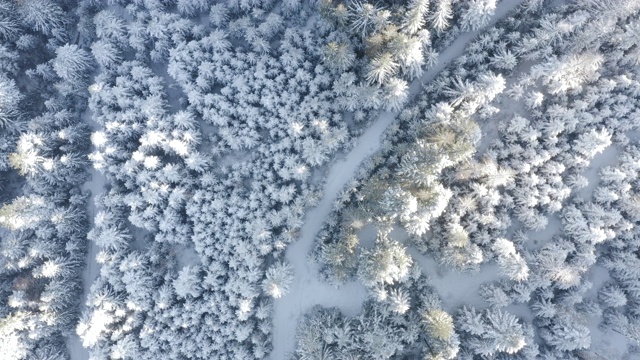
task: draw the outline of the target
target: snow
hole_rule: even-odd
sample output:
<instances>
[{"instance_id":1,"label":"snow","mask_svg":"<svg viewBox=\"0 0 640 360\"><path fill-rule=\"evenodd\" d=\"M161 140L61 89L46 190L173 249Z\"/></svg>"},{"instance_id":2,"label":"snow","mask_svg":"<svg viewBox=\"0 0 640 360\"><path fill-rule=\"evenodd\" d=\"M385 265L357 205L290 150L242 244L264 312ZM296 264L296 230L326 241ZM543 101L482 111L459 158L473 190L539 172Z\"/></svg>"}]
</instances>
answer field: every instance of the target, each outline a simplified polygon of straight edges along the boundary
<instances>
[{"instance_id":1,"label":"snow","mask_svg":"<svg viewBox=\"0 0 640 360\"><path fill-rule=\"evenodd\" d=\"M588 185L584 188L578 190L576 194L581 197L586 201L592 201L593 192L600 181L599 173L602 168L608 166L615 166L617 163L619 155L619 151L615 145L610 145L602 152L594 156L589 165L582 175L588 179Z\"/></svg>"},{"instance_id":2,"label":"snow","mask_svg":"<svg viewBox=\"0 0 640 360\"><path fill-rule=\"evenodd\" d=\"M417 264L422 268L422 272L429 276L428 284L434 287L442 300L442 306L447 312L454 313L461 305L467 305L485 309L487 305L483 299L479 296L478 291L481 285L488 282L493 282L501 277L498 265L494 263L487 264L483 264L478 273L459 272L451 269L446 268L438 263L433 257L429 257L422 255L419 251L411 247L406 250Z\"/></svg>"},{"instance_id":3,"label":"snow","mask_svg":"<svg viewBox=\"0 0 640 360\"><path fill-rule=\"evenodd\" d=\"M442 301L443 309L450 313L454 313L461 305L468 305L480 308L484 308L488 306L478 293L479 289L482 284L495 281L502 277L498 265L494 263L486 263L481 266L479 272L461 272L440 264L433 256L428 256L423 254L414 247L410 245L409 236L404 229L395 226L390 235L394 239L406 245L407 251L415 262L420 266L423 274L428 276L429 280L429 285L435 288Z\"/></svg>"},{"instance_id":4,"label":"snow","mask_svg":"<svg viewBox=\"0 0 640 360\"><path fill-rule=\"evenodd\" d=\"M529 240L524 245L528 251L532 251L540 249L556 235L562 235L561 229L562 225L561 219L559 217L559 213L555 213L547 216L548 222L547 226L543 229L538 231L528 231L527 233ZM519 229L525 230L524 227L519 224Z\"/></svg>"},{"instance_id":5,"label":"snow","mask_svg":"<svg viewBox=\"0 0 640 360\"><path fill-rule=\"evenodd\" d=\"M83 272L83 291L80 309L81 314L86 308L85 302L91 286L97 277L99 272L99 266L96 260L96 256L99 250L98 246L94 242L87 240L87 251L85 263L86 265ZM89 169L90 179L82 187L82 193L89 192L91 195L88 201L87 208L87 213L90 228L93 227L93 222L97 211L94 200L95 196L103 192L105 185L105 177L93 167ZM67 349L71 360L84 360L89 358L89 354L88 350L82 346L81 338L74 332L67 337ZM90 110L86 110L83 116L84 121L91 126L93 132L100 129L100 125L93 121Z\"/></svg>"},{"instance_id":6,"label":"snow","mask_svg":"<svg viewBox=\"0 0 640 360\"><path fill-rule=\"evenodd\" d=\"M366 290L362 284L353 282L346 284L338 289L321 282L318 277L318 264L313 264L307 257L313 246L314 240L324 221L331 213L333 203L342 189L353 176L362 162L376 152L381 146L381 137L386 128L391 124L400 112L380 112L378 117L357 141L357 145L341 160L335 162L329 171L327 180L324 187L324 196L317 207L308 212L306 221L301 230L301 235L298 241L287 248L286 257L294 268L295 278L288 295L274 301L273 330L273 350L270 357L275 360L282 360L294 351L296 328L302 314L314 306L337 307L347 316L354 315L359 311L362 303L367 297ZM436 64L410 85L409 94L409 102L418 94L423 84L431 81L456 58L463 54L466 44L478 35L479 31L463 33L447 48L440 54ZM522 2L522 0L504 0L499 5L488 27L492 26ZM446 291L450 291L452 295L461 295L457 299L465 300L470 293L460 294L454 293L458 287L465 291L468 289L455 283L457 288L444 291L444 287L450 288L450 280L443 279L441 285L447 301ZM435 264L419 260L416 261L433 271ZM478 281L477 276L471 280Z\"/></svg>"},{"instance_id":7,"label":"snow","mask_svg":"<svg viewBox=\"0 0 640 360\"><path fill-rule=\"evenodd\" d=\"M591 347L597 355L608 354L610 358L622 359L624 353L629 351L629 343L625 335L612 331L603 331L598 326L602 319L600 316L587 324L591 333L592 341ZM592 287L586 292L584 298L589 299L597 300L597 296L598 292L605 283L611 279L608 270L599 265L594 265L587 273L585 277L592 283Z\"/></svg>"}]
</instances>

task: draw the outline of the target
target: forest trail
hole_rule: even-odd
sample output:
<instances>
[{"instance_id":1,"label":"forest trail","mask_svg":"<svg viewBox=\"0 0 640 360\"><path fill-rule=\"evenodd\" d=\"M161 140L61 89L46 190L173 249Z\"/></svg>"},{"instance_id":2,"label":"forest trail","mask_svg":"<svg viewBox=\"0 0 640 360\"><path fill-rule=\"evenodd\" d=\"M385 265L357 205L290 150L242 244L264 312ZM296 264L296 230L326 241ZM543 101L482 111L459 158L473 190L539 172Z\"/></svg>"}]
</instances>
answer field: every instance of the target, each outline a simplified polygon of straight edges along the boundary
<instances>
[{"instance_id":1,"label":"forest trail","mask_svg":"<svg viewBox=\"0 0 640 360\"><path fill-rule=\"evenodd\" d=\"M87 240L87 251L85 261L85 267L83 271L83 291L80 306L80 313L84 312L86 308L85 302L91 286L99 274L99 266L96 260L96 256L99 250L98 246L93 241ZM90 194L87 204L87 214L89 221L89 228L93 228L94 217L97 211L94 200L96 196L104 191L105 185L105 179L104 175L91 166L89 170L90 179L81 187L83 193L89 192ZM78 335L74 332L67 337L67 347L71 360L85 360L89 358L89 354L88 350L82 346L82 342ZM102 126L93 121L91 112L88 108L83 115L83 119L91 128L92 132L100 130Z\"/></svg>"},{"instance_id":2,"label":"forest trail","mask_svg":"<svg viewBox=\"0 0 640 360\"><path fill-rule=\"evenodd\" d=\"M362 162L378 151L381 144L381 136L398 115L399 111L393 112L382 112L369 128L357 140L357 145L341 160L336 161L331 167L324 188L324 196L318 205L307 213L306 221L301 230L301 238L286 249L286 257L294 269L295 278L288 294L274 301L273 328L273 350L271 354L271 360L285 360L294 352L296 329L301 316L315 305L326 307L337 307L346 315L356 315L360 310L362 303L367 297L365 287L358 282L352 282L336 288L318 279L318 265L310 263L308 256L313 246L315 238L321 229L326 218L330 215L334 201L347 182L351 180ZM410 84L409 103L418 95L423 84L431 81L455 59L463 54L467 44L487 27L491 27L519 5L524 0L503 0L499 4L489 24L478 31L461 33L452 44L439 54L437 63L420 77Z\"/></svg>"}]
</instances>

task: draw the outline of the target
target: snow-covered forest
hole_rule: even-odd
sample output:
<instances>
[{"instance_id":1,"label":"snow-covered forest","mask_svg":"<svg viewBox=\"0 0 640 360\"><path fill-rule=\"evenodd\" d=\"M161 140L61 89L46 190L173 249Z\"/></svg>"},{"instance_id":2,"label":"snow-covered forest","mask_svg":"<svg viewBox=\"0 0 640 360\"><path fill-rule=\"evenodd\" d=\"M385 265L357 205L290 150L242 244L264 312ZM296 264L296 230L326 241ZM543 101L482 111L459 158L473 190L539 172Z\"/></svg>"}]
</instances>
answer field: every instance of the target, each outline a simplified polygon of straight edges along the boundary
<instances>
[{"instance_id":1,"label":"snow-covered forest","mask_svg":"<svg viewBox=\"0 0 640 360\"><path fill-rule=\"evenodd\" d=\"M352 359L608 359L640 358L640 0L0 0L0 360L202 359L343 360Z\"/></svg>"}]
</instances>

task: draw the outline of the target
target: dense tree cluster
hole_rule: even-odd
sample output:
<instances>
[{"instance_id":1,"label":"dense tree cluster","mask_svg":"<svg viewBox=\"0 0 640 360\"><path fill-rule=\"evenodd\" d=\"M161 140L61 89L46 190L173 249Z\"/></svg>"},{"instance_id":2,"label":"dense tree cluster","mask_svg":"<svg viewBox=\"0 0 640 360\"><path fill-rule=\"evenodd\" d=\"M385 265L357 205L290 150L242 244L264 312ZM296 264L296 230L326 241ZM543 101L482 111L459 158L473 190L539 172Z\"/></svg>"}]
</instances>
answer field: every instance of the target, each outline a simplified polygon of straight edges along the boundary
<instances>
[{"instance_id":1,"label":"dense tree cluster","mask_svg":"<svg viewBox=\"0 0 640 360\"><path fill-rule=\"evenodd\" d=\"M350 67L356 58L361 65L360 77L364 82L380 88L382 92L383 106L388 110L400 110L408 98L408 82L421 76L425 68L434 64L438 56L437 48L463 31L477 30L486 25L495 10L496 0L461 1L443 0L432 1L424 0L412 0L402 4L391 1L372 2L356 0L352 1L328 0L321 0L319 5L321 14L329 27L337 29L342 35L326 45L325 58L331 63L330 67L342 71Z\"/></svg>"},{"instance_id":2,"label":"dense tree cluster","mask_svg":"<svg viewBox=\"0 0 640 360\"><path fill-rule=\"evenodd\" d=\"M0 341L3 357L10 359L46 359L66 357L65 338L73 333L78 318L79 296L83 292L81 275L86 249L87 218L85 213L86 197L79 188L87 179L87 158L89 129L82 116L86 106L86 88L93 62L87 51L72 43L82 32L70 26L77 19L71 13L90 10L72 1L63 2L27 0L0 3L0 131L0 186L2 193L0 214Z\"/></svg>"},{"instance_id":3,"label":"dense tree cluster","mask_svg":"<svg viewBox=\"0 0 640 360\"><path fill-rule=\"evenodd\" d=\"M316 190L307 184L313 171L347 143L356 127L344 123L342 111L355 112L355 121L363 121L381 102L377 89L356 83L354 73L330 71L324 64L323 44L337 34L321 27L310 17L310 30L282 26L285 20L295 15L307 20L308 16L294 2L278 9L268 2L251 4L228 2L212 5L199 2L123 2L116 7L102 9L92 18L96 37L89 47L101 69L90 89L90 107L101 128L90 135L95 149L90 156L94 167L105 174L110 186L98 203L98 214L89 238L99 246L100 276L92 288L78 331L93 357L140 358L177 357L200 358L265 358L271 350L271 300L286 296L293 275L289 266L279 258L286 246L296 238L306 208L316 200ZM197 263L178 261L160 262L164 257L175 257L181 247L193 248L197 254ZM195 21L208 13L207 22Z\"/></svg>"},{"instance_id":4,"label":"dense tree cluster","mask_svg":"<svg viewBox=\"0 0 640 360\"><path fill-rule=\"evenodd\" d=\"M354 358L387 359L397 356L417 357L427 359L455 359L458 354L460 344L452 316L444 311L435 290L429 286L426 278L420 274L420 269L412 266L403 280L385 285L377 292L378 300L370 300L364 304L362 312L356 317L346 317L336 309L325 309L318 307L310 311L300 323L297 338L298 345L295 355L295 359L345 359Z\"/></svg>"},{"instance_id":5,"label":"dense tree cluster","mask_svg":"<svg viewBox=\"0 0 640 360\"><path fill-rule=\"evenodd\" d=\"M0 0L0 357L12 359L67 359L78 337L93 359L265 359L272 353L273 307L301 284L284 251L299 238L306 210L319 201L326 169L339 151L350 150L371 119L399 115L382 139L382 149L365 163L338 197L310 255L320 266L320 277L337 286L353 280L363 284L368 296L358 316L345 316L338 308L314 308L300 321L293 359L411 359L580 359L594 356L599 334L620 333L633 346L640 346L640 236L640 146L637 142L640 86L639 1L629 0L556 2L549 0L422 0L369 2L364 0L108 0ZM472 274L492 265L496 275L482 281L473 299L445 299L421 266L426 257L434 257L437 265ZM93 284L82 284L88 239L93 244L99 273ZM462 52L458 45L446 48L460 36L470 44L456 59L437 59L442 54ZM517 11L488 29L494 14L502 16L518 2ZM435 64L448 66L438 74L424 73ZM372 243L361 242L360 235L376 233ZM103 193L88 194L104 180ZM90 180L89 167L101 178Z\"/></svg>"},{"instance_id":6,"label":"dense tree cluster","mask_svg":"<svg viewBox=\"0 0 640 360\"><path fill-rule=\"evenodd\" d=\"M526 303L534 317L533 327L523 328L531 346L534 332L541 338L540 354L548 358L563 358L585 353L591 346L591 328L604 309L604 328L627 335L630 341L637 326L630 296L622 282L635 279L632 240L637 218L626 218L635 208L634 185L589 187L589 180L583 175L592 161L614 144L626 146L637 129L637 109L633 99L637 91L637 72L629 67L638 45L628 34L633 30L626 21L636 15L637 5L622 1L617 4L564 7L562 13L544 14L543 8L530 3L522 6L522 16L516 16L479 36L443 75L425 88L424 96L404 111L395 133L390 134L382 154L373 159L343 195L319 239L315 257L324 267L324 277L338 284L351 279L359 265L359 254L368 252L360 248L357 233L370 222L381 228L400 224L409 236L408 244L425 253L436 254L441 262L459 269L475 270L486 260L496 260L505 279L482 286L479 294L491 308L502 309L513 303ZM474 136L466 136L469 152L462 160L438 163L438 154L446 153L447 146L458 145L456 131L440 132L444 124L449 125L459 112L473 124L476 120L484 130L490 117L499 118L498 135L483 153L471 158L478 143ZM471 337L474 332L461 332L463 356L517 353L524 358L535 358L538 348L519 347L515 337L512 344L489 345L493 340ZM428 226L412 227L408 219L420 210L422 185L437 182L443 186L436 192L445 197L440 216L434 216ZM618 280L604 284L595 298L587 293L592 284L585 279L599 262ZM558 222L561 232L538 247L529 238L527 231L541 231ZM607 182L624 180L633 170L605 168L600 173ZM515 81L510 80L521 61L539 62L522 70ZM612 27L610 35L594 36L604 25ZM402 176L420 170L419 183ZM406 159L416 143L421 152ZM500 111L508 100L518 105ZM593 190L593 201L581 198ZM482 324L482 311L473 316ZM380 199L367 205L368 197ZM433 173L424 172L426 162ZM515 318L504 323L517 324ZM525 19L526 13L537 15Z\"/></svg>"}]
</instances>

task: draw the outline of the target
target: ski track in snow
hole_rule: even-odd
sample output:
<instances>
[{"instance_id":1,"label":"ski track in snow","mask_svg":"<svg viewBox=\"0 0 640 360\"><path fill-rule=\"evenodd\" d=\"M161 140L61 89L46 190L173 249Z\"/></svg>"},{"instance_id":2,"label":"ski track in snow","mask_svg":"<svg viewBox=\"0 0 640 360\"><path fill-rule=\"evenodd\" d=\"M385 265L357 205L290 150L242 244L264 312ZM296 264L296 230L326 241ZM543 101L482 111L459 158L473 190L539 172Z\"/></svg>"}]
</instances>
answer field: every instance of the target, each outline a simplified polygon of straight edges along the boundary
<instances>
[{"instance_id":1,"label":"ski track in snow","mask_svg":"<svg viewBox=\"0 0 640 360\"><path fill-rule=\"evenodd\" d=\"M98 276L99 270L99 266L96 260L96 256L99 250L98 246L94 242L87 239L87 252L85 260L85 267L82 274L83 280L83 292L81 300L80 313L86 311L86 300L92 284ZM87 214L89 222L89 228L93 228L94 218L97 211L94 200L95 196L103 192L105 187L105 176L91 166L89 172L90 178L81 188L83 193L90 192L90 196L87 205ZM88 349L82 346L82 342L78 335L74 332L67 336L66 341L67 349L71 360L84 360L89 359L89 354ZM87 109L82 117L87 124L91 127L92 132L100 130L102 126L93 121L91 111Z\"/></svg>"},{"instance_id":2,"label":"ski track in snow","mask_svg":"<svg viewBox=\"0 0 640 360\"><path fill-rule=\"evenodd\" d=\"M357 315L367 295L364 286L358 282L351 282L337 288L319 280L318 275L319 266L307 259L313 246L315 237L321 229L324 221L332 211L332 206L339 193L356 172L362 162L376 152L381 144L381 136L385 130L394 120L399 112L381 112L375 121L360 137L356 145L343 160L336 161L331 168L324 189L324 196L318 206L309 211L301 231L300 239L286 248L286 257L294 269L295 278L288 294L274 301L273 330L273 350L271 354L271 360L282 360L292 356L295 345L295 336L298 323L304 313L316 305L327 307L337 307L347 316ZM431 81L456 58L462 55L467 44L484 29L493 26L524 0L503 0L498 6L489 24L479 31L463 33L439 55L437 64L409 85L409 102L418 95L423 84Z\"/></svg>"}]
</instances>

